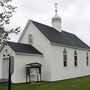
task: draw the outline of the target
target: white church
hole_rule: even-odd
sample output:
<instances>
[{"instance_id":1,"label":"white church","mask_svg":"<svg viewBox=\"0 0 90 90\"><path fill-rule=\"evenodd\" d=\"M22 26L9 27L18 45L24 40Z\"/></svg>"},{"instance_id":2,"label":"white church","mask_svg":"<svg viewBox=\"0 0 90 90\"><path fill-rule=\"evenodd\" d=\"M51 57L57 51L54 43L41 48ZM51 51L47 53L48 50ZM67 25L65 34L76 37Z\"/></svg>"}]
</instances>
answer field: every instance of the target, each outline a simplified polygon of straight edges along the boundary
<instances>
[{"instance_id":1,"label":"white church","mask_svg":"<svg viewBox=\"0 0 90 90\"><path fill-rule=\"evenodd\" d=\"M15 42L8 42L8 44L7 45L3 45L0 49L0 79L8 79L8 74L9 62L8 58L9 56L13 56L14 58L14 72L12 76L12 82L15 83L20 83L42 81L57 81L67 79L84 76L90 75L90 47L81 40L75 35L73 34L62 30L61 25L61 19L58 15L57 12L57 8L55 11L55 15L52 19L52 27L50 26L45 25L35 21L29 20L28 21L17 43Z\"/></svg>"}]
</instances>

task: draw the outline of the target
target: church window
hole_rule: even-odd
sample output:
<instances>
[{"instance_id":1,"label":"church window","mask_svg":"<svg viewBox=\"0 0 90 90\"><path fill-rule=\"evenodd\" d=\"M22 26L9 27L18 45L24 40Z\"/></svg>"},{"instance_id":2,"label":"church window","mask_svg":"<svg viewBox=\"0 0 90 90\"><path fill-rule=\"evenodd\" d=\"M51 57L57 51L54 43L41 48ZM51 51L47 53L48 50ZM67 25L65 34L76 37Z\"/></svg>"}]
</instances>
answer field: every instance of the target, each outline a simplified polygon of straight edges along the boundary
<instances>
[{"instance_id":1,"label":"church window","mask_svg":"<svg viewBox=\"0 0 90 90\"><path fill-rule=\"evenodd\" d=\"M29 44L32 44L33 40L32 34L29 34L28 38Z\"/></svg>"},{"instance_id":2,"label":"church window","mask_svg":"<svg viewBox=\"0 0 90 90\"><path fill-rule=\"evenodd\" d=\"M77 66L77 51L75 49L74 54L74 66Z\"/></svg>"},{"instance_id":3,"label":"church window","mask_svg":"<svg viewBox=\"0 0 90 90\"><path fill-rule=\"evenodd\" d=\"M9 52L6 48L3 53L3 57L5 58L10 56Z\"/></svg>"},{"instance_id":4,"label":"church window","mask_svg":"<svg viewBox=\"0 0 90 90\"><path fill-rule=\"evenodd\" d=\"M65 68L67 65L67 53L66 49L64 49L63 54L63 64Z\"/></svg>"},{"instance_id":5,"label":"church window","mask_svg":"<svg viewBox=\"0 0 90 90\"><path fill-rule=\"evenodd\" d=\"M89 63L88 58L88 51L86 54L86 65L88 66Z\"/></svg>"}]
</instances>

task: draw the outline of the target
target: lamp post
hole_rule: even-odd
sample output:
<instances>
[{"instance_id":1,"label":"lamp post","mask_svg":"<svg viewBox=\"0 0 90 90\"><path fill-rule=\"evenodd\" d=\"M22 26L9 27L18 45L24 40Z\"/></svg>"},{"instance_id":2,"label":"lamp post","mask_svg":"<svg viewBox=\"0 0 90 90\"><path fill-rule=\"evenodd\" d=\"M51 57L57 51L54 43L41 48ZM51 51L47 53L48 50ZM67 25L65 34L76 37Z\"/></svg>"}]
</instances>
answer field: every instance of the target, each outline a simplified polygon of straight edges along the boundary
<instances>
[{"instance_id":1,"label":"lamp post","mask_svg":"<svg viewBox=\"0 0 90 90\"><path fill-rule=\"evenodd\" d=\"M8 79L8 90L11 90L11 75L13 74L14 70L14 57L13 56L9 56L9 66Z\"/></svg>"},{"instance_id":2,"label":"lamp post","mask_svg":"<svg viewBox=\"0 0 90 90\"><path fill-rule=\"evenodd\" d=\"M11 64L10 66L11 62L11 59L9 55L9 67L8 78L8 90L11 90L11 75L10 70L11 66L10 68Z\"/></svg>"}]
</instances>

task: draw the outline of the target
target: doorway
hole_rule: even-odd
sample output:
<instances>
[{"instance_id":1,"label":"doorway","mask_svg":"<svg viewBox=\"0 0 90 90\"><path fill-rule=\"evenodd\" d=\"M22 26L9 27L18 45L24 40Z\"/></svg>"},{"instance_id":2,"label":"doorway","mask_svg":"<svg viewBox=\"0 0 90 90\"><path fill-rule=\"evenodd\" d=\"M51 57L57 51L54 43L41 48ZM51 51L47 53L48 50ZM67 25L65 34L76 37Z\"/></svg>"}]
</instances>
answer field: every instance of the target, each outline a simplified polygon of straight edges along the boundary
<instances>
[{"instance_id":1,"label":"doorway","mask_svg":"<svg viewBox=\"0 0 90 90\"><path fill-rule=\"evenodd\" d=\"M41 81L41 66L43 66L39 63L29 63L31 64L27 64L26 67L26 82L30 82L28 83L32 82L36 82Z\"/></svg>"},{"instance_id":2,"label":"doorway","mask_svg":"<svg viewBox=\"0 0 90 90\"><path fill-rule=\"evenodd\" d=\"M8 79L9 66L9 59L7 58L3 58L2 63L2 78L4 79Z\"/></svg>"},{"instance_id":3,"label":"doorway","mask_svg":"<svg viewBox=\"0 0 90 90\"><path fill-rule=\"evenodd\" d=\"M40 79L39 68L30 68L30 74L31 82L35 82L40 81Z\"/></svg>"}]
</instances>

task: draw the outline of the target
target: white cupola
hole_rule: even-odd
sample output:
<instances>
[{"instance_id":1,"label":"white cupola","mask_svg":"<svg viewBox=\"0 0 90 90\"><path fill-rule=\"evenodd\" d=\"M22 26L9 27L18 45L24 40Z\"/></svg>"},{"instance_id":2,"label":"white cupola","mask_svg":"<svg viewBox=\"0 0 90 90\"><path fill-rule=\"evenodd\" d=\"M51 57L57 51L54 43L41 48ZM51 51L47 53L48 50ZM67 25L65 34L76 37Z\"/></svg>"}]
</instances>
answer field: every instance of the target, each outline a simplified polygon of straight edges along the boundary
<instances>
[{"instance_id":1,"label":"white cupola","mask_svg":"<svg viewBox=\"0 0 90 90\"><path fill-rule=\"evenodd\" d=\"M59 32L63 31L61 29L61 18L58 16L57 11L57 3L55 3L55 15L52 19L52 27L59 31Z\"/></svg>"}]
</instances>

